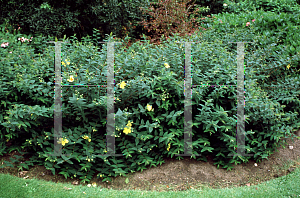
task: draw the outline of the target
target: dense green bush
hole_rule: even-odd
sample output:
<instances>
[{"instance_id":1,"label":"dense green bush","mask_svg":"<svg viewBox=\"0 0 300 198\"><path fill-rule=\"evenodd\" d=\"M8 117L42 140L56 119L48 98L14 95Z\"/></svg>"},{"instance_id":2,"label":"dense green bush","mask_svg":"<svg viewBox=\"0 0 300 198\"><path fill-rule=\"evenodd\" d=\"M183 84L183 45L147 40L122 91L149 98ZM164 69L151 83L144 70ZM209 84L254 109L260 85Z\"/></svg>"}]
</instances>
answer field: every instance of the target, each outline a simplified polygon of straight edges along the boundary
<instances>
[{"instance_id":1,"label":"dense green bush","mask_svg":"<svg viewBox=\"0 0 300 198\"><path fill-rule=\"evenodd\" d=\"M254 0L256 1L250 0L234 0L236 1L228 0L224 0L224 5L223 3L224 8L224 12L234 13L237 14L250 12L255 11L262 10L266 12L268 11L278 13L276 14L283 13L288 13L292 14L294 12L298 12L299 10L299 2L296 0Z\"/></svg>"},{"instance_id":2,"label":"dense green bush","mask_svg":"<svg viewBox=\"0 0 300 198\"><path fill-rule=\"evenodd\" d=\"M63 1L25 0L18 1L12 0L4 0L0 2L0 6L2 11L0 14L0 21L5 21L9 24L13 25L14 30L20 27L23 34L36 33L61 38L65 35L68 37L73 36L76 32L76 36L79 41L88 35L92 36L94 28L100 30L101 40L103 40L105 34L110 34L111 32L121 38L128 34L130 37L137 38L144 31L142 26L137 24L142 16L145 18L149 15L143 15L139 8L142 7L146 8L150 5L148 0L121 0L92 0Z\"/></svg>"},{"instance_id":3,"label":"dense green bush","mask_svg":"<svg viewBox=\"0 0 300 198\"><path fill-rule=\"evenodd\" d=\"M300 16L299 11L292 14L285 13L277 14L272 12L254 11L253 12L236 15L228 13L214 16L218 19L213 23L208 23L202 26L212 29L211 34L206 34L205 40L209 39L213 40L218 39L223 32L234 33L236 28L243 34L246 36L248 32L242 33L244 31L248 30L256 35L260 35L264 39L256 40L246 39L250 42L256 42L256 45L251 44L247 44L252 52L262 48L257 46L264 46L266 56L263 57L266 63L261 62L255 69L258 75L267 76L264 78L260 78L257 75L258 82L266 91L269 96L273 96L277 100L283 105L287 105L285 108L286 112L293 109L296 112L300 112L300 109L295 108L300 104L297 100L293 100L295 97L299 99L299 95L297 91L297 80L296 85L292 84L286 90L286 82L292 82L300 76L300 64L299 60L300 52L300 28ZM233 43L228 50L232 52L237 51ZM253 63L249 60L249 56L245 56L245 61L250 65ZM254 52L255 57L259 55ZM288 56L288 60L284 58ZM234 40L240 40L239 38ZM277 86L280 89L276 89Z\"/></svg>"},{"instance_id":4,"label":"dense green bush","mask_svg":"<svg viewBox=\"0 0 300 198\"><path fill-rule=\"evenodd\" d=\"M98 29L102 34L102 39L104 39L104 34L108 34L112 32L120 38L124 38L127 35L133 38L138 38L141 33L145 32L142 26L138 24L141 18L146 18L150 16L141 12L140 7L147 8L150 4L148 0L112 0L97 0L90 6L89 11L85 12L88 19L88 23L92 25L91 27ZM89 31L89 35L92 35L92 31Z\"/></svg>"},{"instance_id":5,"label":"dense green bush","mask_svg":"<svg viewBox=\"0 0 300 198\"><path fill-rule=\"evenodd\" d=\"M127 50L123 45L115 44L115 79L116 145L116 154L124 154L120 157L108 157L98 156L106 153L105 137L106 133L106 90L102 87L62 87L63 141L63 154L72 154L68 157L63 156L51 157L54 147L53 126L54 94L53 87L54 44L48 44L41 55L34 54L33 46L37 40L38 45L44 45L45 38L32 38L31 44L19 42L17 38L25 35L5 33L4 29L0 36L8 45L0 48L1 62L1 81L0 94L2 115L1 120L1 154L16 150L34 153L30 161L18 165L21 169L37 163L43 165L54 173L57 171L66 177L78 176L83 182L89 181L94 174L107 180L111 177L145 169L148 165L153 166L163 163L163 156L173 156L184 151L184 129L183 125L184 99L184 44L177 44L173 41L204 41L199 44L192 44L192 56L193 84L197 85L212 84L236 85L236 47L228 41L256 41L256 45L245 44L245 52L247 67L245 67L245 109L246 127L245 150L246 154L254 154L254 157L228 157L228 154L235 153L236 143L236 87L215 87L203 86L194 87L192 96L193 106L193 155L202 154L196 159L206 161L205 155L213 155L217 165L231 170L233 163L248 162L249 158L258 161L269 156L277 146L282 144L281 139L290 135L300 121L298 113L300 106L296 95L299 95L299 77L289 78L287 82L278 80L279 84L284 82L286 87L293 86L298 89L293 90L291 94L283 92L272 97L258 84L258 80L262 81L268 77L262 73L261 65L266 65L271 58L278 62L282 68L289 64L289 54L279 47L276 52L268 49L272 47L273 38L256 35L252 29L232 30L225 34L217 28L198 35L187 36L183 39L175 35L165 42L163 37L161 46L154 46L144 37L145 44L133 43ZM102 44L102 51L92 45L92 40L85 38L81 44L73 36L71 44L62 43L62 84L71 84L68 80L74 78L73 84L106 84L107 58L106 45ZM284 107L275 96L297 103L296 111L285 111ZM121 41L128 42L129 36L122 40L110 37L105 41ZM253 55L266 56L261 60ZM14 145L7 148L6 141ZM267 55L264 50L270 51ZM54 39L49 37L48 41Z\"/></svg>"},{"instance_id":6,"label":"dense green bush","mask_svg":"<svg viewBox=\"0 0 300 198\"><path fill-rule=\"evenodd\" d=\"M79 20L77 19L80 13L76 12L72 12L70 6L66 5L66 6L55 9L53 7L50 3L51 1L48 3L42 0L32 1L25 1L3 0L0 4L2 12L0 18L1 20L5 21L10 24L16 29L21 26L22 32L26 34L31 33L41 33L45 35L55 36L62 37L66 29L72 29L73 32L78 25Z\"/></svg>"},{"instance_id":7,"label":"dense green bush","mask_svg":"<svg viewBox=\"0 0 300 198\"><path fill-rule=\"evenodd\" d=\"M37 163L43 165L54 173L58 170L67 178L76 175L83 181L88 181L95 174L108 180L112 176L145 169L147 165L155 166L162 163L163 156L172 156L183 152L184 72L184 44L177 44L173 41L183 40L176 34L168 38L169 44L161 38L162 45L154 46L144 37L145 44L133 43L129 48L125 47L129 40L128 35L124 40L108 38L105 41L124 41L124 44L115 44L115 88L116 131L124 130L116 135L116 154L123 153L124 157L100 157L95 155L106 153L105 137L106 127L106 90L102 87L62 87L63 137L63 153L73 154L69 157L50 157L46 154L53 154L53 115L54 105L53 82L54 49L53 44L45 43L55 38L32 35L26 36L13 31L13 27L2 25L0 54L2 58L0 63L1 79L0 93L1 107L1 154L15 150L35 153L31 160L19 165L21 169ZM245 44L245 84L246 154L254 154L254 157L227 157L236 151L236 87L213 87L205 86L193 88L193 153L203 155L196 160L206 160L205 155L213 155L217 165L229 169L233 168L231 164L246 162L250 159L258 161L269 156L277 146L282 144L281 138L289 136L294 129L298 127L300 120L299 76L300 71L299 60L299 11L292 14L283 13L279 15L269 12L256 11L238 15L226 14L209 17L202 20L203 24L209 31L196 33L183 39L202 43L192 45L193 85L212 84L236 84L236 43L227 42L240 41L256 42L251 44ZM87 84L106 84L106 64L107 50L105 45L100 46L101 50L91 44L97 41L84 38L83 43L78 43L75 37L71 37L70 44L62 44L62 84L72 84L66 80L74 78L74 83ZM29 42L25 41L22 37L29 38Z\"/></svg>"},{"instance_id":8,"label":"dense green bush","mask_svg":"<svg viewBox=\"0 0 300 198\"><path fill-rule=\"evenodd\" d=\"M195 15L195 18L198 17L200 18L211 14L216 14L221 13L224 11L223 0L193 0L186 4L186 9L187 9L191 12L193 12L197 10L197 8L199 12ZM181 3L185 1L186 0L176 0L176 2ZM158 3L161 1L159 0L155 0L157 1L153 1L153 3ZM193 6L194 5L196 6Z\"/></svg>"},{"instance_id":9,"label":"dense green bush","mask_svg":"<svg viewBox=\"0 0 300 198\"><path fill-rule=\"evenodd\" d=\"M196 0L191 3L193 3L197 4L196 8L200 8L203 12L198 15L200 17L206 16L208 15L222 13L224 10L225 9L223 5L224 0ZM191 11L195 10L193 9L195 8L191 8Z\"/></svg>"}]
</instances>

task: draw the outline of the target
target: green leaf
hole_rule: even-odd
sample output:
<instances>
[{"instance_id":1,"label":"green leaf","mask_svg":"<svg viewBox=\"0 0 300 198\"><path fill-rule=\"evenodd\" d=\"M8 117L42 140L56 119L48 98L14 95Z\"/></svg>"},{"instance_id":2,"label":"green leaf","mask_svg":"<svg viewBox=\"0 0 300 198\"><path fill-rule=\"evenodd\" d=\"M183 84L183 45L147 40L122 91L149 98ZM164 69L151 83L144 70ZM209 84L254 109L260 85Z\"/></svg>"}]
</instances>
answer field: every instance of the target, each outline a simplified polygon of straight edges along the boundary
<instances>
[{"instance_id":1,"label":"green leaf","mask_svg":"<svg viewBox=\"0 0 300 198\"><path fill-rule=\"evenodd\" d=\"M290 46L290 49L293 53L295 50L296 49L292 46Z\"/></svg>"},{"instance_id":2,"label":"green leaf","mask_svg":"<svg viewBox=\"0 0 300 198\"><path fill-rule=\"evenodd\" d=\"M5 101L1 101L1 104L4 104L5 108L6 106L6 102Z\"/></svg>"},{"instance_id":3,"label":"green leaf","mask_svg":"<svg viewBox=\"0 0 300 198\"><path fill-rule=\"evenodd\" d=\"M73 162L69 160L66 161L70 164L73 164Z\"/></svg>"},{"instance_id":4,"label":"green leaf","mask_svg":"<svg viewBox=\"0 0 300 198\"><path fill-rule=\"evenodd\" d=\"M145 111L144 107L140 104L138 104L139 107L141 112L145 112Z\"/></svg>"},{"instance_id":5,"label":"green leaf","mask_svg":"<svg viewBox=\"0 0 300 198\"><path fill-rule=\"evenodd\" d=\"M139 139L137 138L135 139L136 147L138 145L139 141Z\"/></svg>"},{"instance_id":6,"label":"green leaf","mask_svg":"<svg viewBox=\"0 0 300 198\"><path fill-rule=\"evenodd\" d=\"M51 172L52 170L53 175L55 175L55 168L50 168Z\"/></svg>"},{"instance_id":7,"label":"green leaf","mask_svg":"<svg viewBox=\"0 0 300 198\"><path fill-rule=\"evenodd\" d=\"M63 160L61 160L57 162L57 164L61 164L65 161Z\"/></svg>"},{"instance_id":8,"label":"green leaf","mask_svg":"<svg viewBox=\"0 0 300 198\"><path fill-rule=\"evenodd\" d=\"M127 184L129 183L129 179L127 177L125 180L126 185Z\"/></svg>"},{"instance_id":9,"label":"green leaf","mask_svg":"<svg viewBox=\"0 0 300 198\"><path fill-rule=\"evenodd\" d=\"M156 103L158 106L159 108L160 104L160 101L158 100L157 99Z\"/></svg>"},{"instance_id":10,"label":"green leaf","mask_svg":"<svg viewBox=\"0 0 300 198\"><path fill-rule=\"evenodd\" d=\"M50 152L52 152L52 148L48 147L45 148ZM50 162L46 162L44 163L48 163ZM50 164L50 166L51 166L51 165Z\"/></svg>"},{"instance_id":11,"label":"green leaf","mask_svg":"<svg viewBox=\"0 0 300 198\"><path fill-rule=\"evenodd\" d=\"M63 155L61 157L66 161L70 159L70 157L67 157Z\"/></svg>"},{"instance_id":12,"label":"green leaf","mask_svg":"<svg viewBox=\"0 0 300 198\"><path fill-rule=\"evenodd\" d=\"M149 127L149 131L150 133L154 130L153 129L152 127Z\"/></svg>"}]
</instances>

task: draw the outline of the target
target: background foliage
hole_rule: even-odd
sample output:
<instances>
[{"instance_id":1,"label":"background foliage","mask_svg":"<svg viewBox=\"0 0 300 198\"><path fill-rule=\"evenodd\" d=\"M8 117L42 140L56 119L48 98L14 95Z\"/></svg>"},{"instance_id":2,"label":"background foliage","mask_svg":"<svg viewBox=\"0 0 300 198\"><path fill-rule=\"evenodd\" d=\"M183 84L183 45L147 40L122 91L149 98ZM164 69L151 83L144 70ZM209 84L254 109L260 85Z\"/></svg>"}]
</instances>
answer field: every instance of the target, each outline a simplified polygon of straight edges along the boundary
<instances>
[{"instance_id":1,"label":"background foliage","mask_svg":"<svg viewBox=\"0 0 300 198\"><path fill-rule=\"evenodd\" d=\"M254 11L262 10L266 12L268 11L273 12L278 14L281 13L288 13L292 14L294 12L298 12L299 10L300 1L298 0L254 0L256 1L250 0L244 0L246 1L238 0L233 1L229 0L225 0L224 3L226 3L225 10L230 13L234 13L238 14L242 12L248 13Z\"/></svg>"},{"instance_id":2,"label":"background foliage","mask_svg":"<svg viewBox=\"0 0 300 198\"><path fill-rule=\"evenodd\" d=\"M90 0L86 1L80 0L73 1L65 0L61 1L43 0L1 0L0 4L2 11L0 15L0 20L12 25L12 29L22 28L20 31L24 34L41 34L61 38L65 36L68 38L76 33L76 36L79 41L84 37L93 35L93 30L98 29L101 40L105 39L104 35L112 33L118 37L123 38L127 35L134 40L138 40L142 39L142 34L149 36L154 32L149 32L140 23L143 19L151 23L151 15L147 13L143 13L140 8L148 9L151 3L155 9L159 8L159 1L139 0ZM201 18L209 14L214 14L221 13L224 9L222 1L208 0L197 0L186 3L186 8L193 12L198 11L194 14L186 16L191 20ZM179 3L184 2L180 0L173 0ZM163 34L170 33L167 31L163 31ZM164 0L161 4L166 4ZM191 6L195 4L197 6Z\"/></svg>"},{"instance_id":3,"label":"background foliage","mask_svg":"<svg viewBox=\"0 0 300 198\"><path fill-rule=\"evenodd\" d=\"M148 0L95 0L90 0L86 1L80 0L73 1L65 0L61 1L27 0L2 0L0 5L3 12L1 13L0 20L4 20L15 28L21 27L24 34L33 33L43 33L41 34L62 38L64 34L68 37L75 35L74 33L78 34L77 38L80 42L82 37L93 34L93 28L99 29L103 40L104 38L104 34L109 34L112 32L120 37L125 36L125 30L127 34L134 37L139 35L141 28L136 25L137 20L141 17L145 17L148 15L143 15L139 9L139 7L144 7L149 5Z\"/></svg>"}]
</instances>

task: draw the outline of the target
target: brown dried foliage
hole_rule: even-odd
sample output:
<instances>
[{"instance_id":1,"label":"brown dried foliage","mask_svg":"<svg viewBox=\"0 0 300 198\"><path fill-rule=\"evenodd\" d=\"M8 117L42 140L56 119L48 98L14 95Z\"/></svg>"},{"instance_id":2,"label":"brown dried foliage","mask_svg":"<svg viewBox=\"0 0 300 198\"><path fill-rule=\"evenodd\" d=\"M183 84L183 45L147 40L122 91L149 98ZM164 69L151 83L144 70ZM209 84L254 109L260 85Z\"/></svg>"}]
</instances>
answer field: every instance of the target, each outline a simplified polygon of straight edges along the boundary
<instances>
[{"instance_id":1,"label":"brown dried foliage","mask_svg":"<svg viewBox=\"0 0 300 198\"><path fill-rule=\"evenodd\" d=\"M163 34L167 40L171 33L171 32L175 33L179 33L179 36L183 36L187 34L191 35L191 34L195 32L195 28L202 27L198 26L198 22L195 22L195 18L189 19L189 15L194 14L199 10L197 9L192 12L188 12L191 7L197 4L190 5L187 9L187 4L191 2L191 0L185 0L181 3L179 3L174 0L165 0L158 3L159 7L155 10L153 6L149 9L139 8L144 11L148 11L147 15L148 14L152 16L150 23L144 20L140 22L148 32L152 31L152 39L150 35L150 38L151 43L156 44L160 44L160 38Z\"/></svg>"}]
</instances>

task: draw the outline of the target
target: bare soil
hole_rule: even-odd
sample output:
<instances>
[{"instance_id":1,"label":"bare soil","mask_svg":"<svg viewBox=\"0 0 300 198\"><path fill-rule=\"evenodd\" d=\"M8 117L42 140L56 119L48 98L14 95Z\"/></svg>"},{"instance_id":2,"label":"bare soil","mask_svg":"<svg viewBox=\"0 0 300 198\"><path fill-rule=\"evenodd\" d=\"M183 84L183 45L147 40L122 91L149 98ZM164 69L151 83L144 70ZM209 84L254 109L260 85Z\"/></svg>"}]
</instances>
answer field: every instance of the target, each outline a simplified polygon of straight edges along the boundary
<instances>
[{"instance_id":1,"label":"bare soil","mask_svg":"<svg viewBox=\"0 0 300 198\"><path fill-rule=\"evenodd\" d=\"M112 178L112 182L102 182L101 178L97 179L96 174L90 183L96 182L98 187L107 188L117 190L132 190L137 189L149 191L182 191L192 188L196 189L209 187L215 189L255 185L267 181L286 175L294 171L295 169L300 167L300 137L293 139L286 137L287 143L285 148L281 147L266 159L259 163L255 167L255 161L251 160L246 164L233 165L234 169L230 171L221 168L217 169L216 165L214 165L213 156L207 156L208 162L198 161L185 156L183 160L176 160L174 155L172 159L168 157L164 158L165 163L160 166L149 168L140 172L128 173L129 182L126 184L125 177L120 176ZM0 169L0 173L10 174L18 177L22 177L26 179L30 179L34 178L42 180L51 181L57 183L69 183L75 185L82 185L78 179L65 178L63 175L53 175L51 171L42 166L36 165L27 170L20 171L16 168L7 167ZM9 157L16 154L21 155L15 151L1 157L1 165L4 160L10 161ZM300 130L296 134L300 136ZM292 150L290 146L293 146Z\"/></svg>"}]
</instances>

